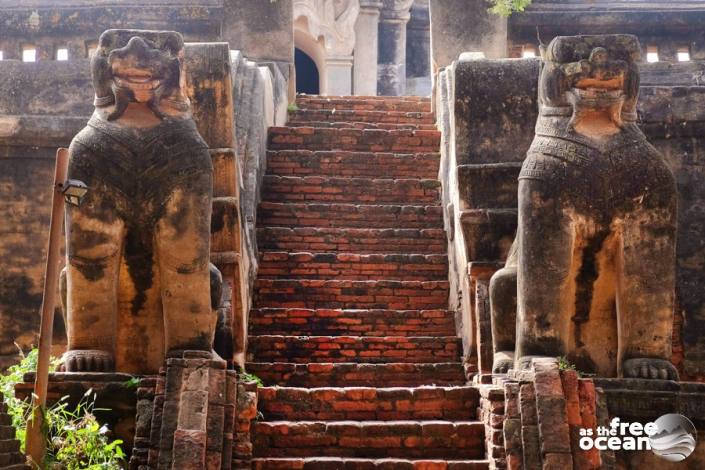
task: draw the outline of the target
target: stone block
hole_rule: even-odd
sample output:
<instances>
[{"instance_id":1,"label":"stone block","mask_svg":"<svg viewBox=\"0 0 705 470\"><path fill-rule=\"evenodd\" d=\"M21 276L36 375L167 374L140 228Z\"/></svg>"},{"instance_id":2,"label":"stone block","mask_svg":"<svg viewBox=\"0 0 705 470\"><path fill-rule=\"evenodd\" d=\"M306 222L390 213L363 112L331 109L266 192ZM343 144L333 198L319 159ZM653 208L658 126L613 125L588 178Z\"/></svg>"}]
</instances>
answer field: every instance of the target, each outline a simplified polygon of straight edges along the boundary
<instances>
[{"instance_id":1,"label":"stone block","mask_svg":"<svg viewBox=\"0 0 705 470\"><path fill-rule=\"evenodd\" d=\"M179 429L174 433L173 460L172 468L181 468L185 469L190 468L205 468L206 444L207 435L205 431L187 430Z\"/></svg>"},{"instance_id":2,"label":"stone block","mask_svg":"<svg viewBox=\"0 0 705 470\"><path fill-rule=\"evenodd\" d=\"M520 408L519 397L520 385L517 383L504 383L505 407L505 411L504 413L507 418L520 418Z\"/></svg>"},{"instance_id":3,"label":"stone block","mask_svg":"<svg viewBox=\"0 0 705 470\"><path fill-rule=\"evenodd\" d=\"M578 426L582 424L578 386L578 376L576 371L572 370L560 371L562 386L566 403L567 424Z\"/></svg>"},{"instance_id":4,"label":"stone block","mask_svg":"<svg viewBox=\"0 0 705 470\"><path fill-rule=\"evenodd\" d=\"M581 420L582 427L595 429L597 425L596 406L596 393L594 384L592 380L582 379L578 381L578 389Z\"/></svg>"},{"instance_id":5,"label":"stone block","mask_svg":"<svg viewBox=\"0 0 705 470\"><path fill-rule=\"evenodd\" d=\"M566 405L564 397L546 396L537 396L536 403L538 419L538 425L540 432L542 453L559 452L570 452L570 439L566 413Z\"/></svg>"},{"instance_id":6,"label":"stone block","mask_svg":"<svg viewBox=\"0 0 705 470\"><path fill-rule=\"evenodd\" d=\"M536 399L534 387L532 383L527 383L522 385L521 383L519 395L519 402L522 426L533 425L538 425L538 420L536 408Z\"/></svg>"},{"instance_id":7,"label":"stone block","mask_svg":"<svg viewBox=\"0 0 705 470\"><path fill-rule=\"evenodd\" d=\"M503 60L460 60L455 62L451 70L451 76L454 92L452 107L454 119L455 152L458 164L498 163L511 161L518 162L523 160L533 138L538 106L536 99L540 60L536 59L519 60Z\"/></svg>"},{"instance_id":8,"label":"stone block","mask_svg":"<svg viewBox=\"0 0 705 470\"><path fill-rule=\"evenodd\" d=\"M573 466L572 457L570 453L549 453L544 455L542 470L572 470Z\"/></svg>"},{"instance_id":9,"label":"stone block","mask_svg":"<svg viewBox=\"0 0 705 470\"><path fill-rule=\"evenodd\" d=\"M210 368L208 374L208 404L222 405L226 405L226 394L227 390L226 379L226 370L220 369Z\"/></svg>"},{"instance_id":10,"label":"stone block","mask_svg":"<svg viewBox=\"0 0 705 470\"><path fill-rule=\"evenodd\" d=\"M273 61L289 63L293 63L293 47L294 43L293 34L293 11L292 0L279 0L275 2L253 2L249 0L224 0L225 12L223 23L222 39L230 44L230 49L241 50L249 58L260 61ZM263 41L264 36L267 40Z\"/></svg>"},{"instance_id":11,"label":"stone block","mask_svg":"<svg viewBox=\"0 0 705 470\"><path fill-rule=\"evenodd\" d=\"M213 193L214 197L237 197L239 192L238 179L238 172L236 156L233 149L212 149L210 152L214 170Z\"/></svg>"},{"instance_id":12,"label":"stone block","mask_svg":"<svg viewBox=\"0 0 705 470\"><path fill-rule=\"evenodd\" d=\"M491 14L487 11L489 5L483 0L430 0L431 29L431 45L432 65L434 74L440 69L449 65L462 53L467 51L482 52L487 58L496 58L507 57L507 19ZM474 28L466 28L469 23L474 24Z\"/></svg>"},{"instance_id":13,"label":"stone block","mask_svg":"<svg viewBox=\"0 0 705 470\"><path fill-rule=\"evenodd\" d=\"M540 469L542 464L541 455L541 449L539 435L539 430L537 425L522 425L521 432L523 456L523 468L527 470L532 469Z\"/></svg>"},{"instance_id":14,"label":"stone block","mask_svg":"<svg viewBox=\"0 0 705 470\"><path fill-rule=\"evenodd\" d=\"M186 77L187 94L191 100L193 108L192 112L200 134L210 148L230 148L235 147L233 102L231 76L230 46L226 43L186 43L184 65L187 72Z\"/></svg>"}]
</instances>

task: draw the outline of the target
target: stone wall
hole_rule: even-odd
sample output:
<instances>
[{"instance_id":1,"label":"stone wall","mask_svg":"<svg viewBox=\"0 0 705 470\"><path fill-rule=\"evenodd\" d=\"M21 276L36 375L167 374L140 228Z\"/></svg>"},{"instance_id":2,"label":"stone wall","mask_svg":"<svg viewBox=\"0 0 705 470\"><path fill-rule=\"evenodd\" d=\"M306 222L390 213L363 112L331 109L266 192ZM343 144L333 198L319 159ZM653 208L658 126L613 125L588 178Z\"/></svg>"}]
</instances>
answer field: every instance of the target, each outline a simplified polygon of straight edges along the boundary
<instances>
[{"instance_id":1,"label":"stone wall","mask_svg":"<svg viewBox=\"0 0 705 470\"><path fill-rule=\"evenodd\" d=\"M620 0L535 0L522 12L515 12L508 19L488 13L490 2L486 0L431 0L431 53L434 73L454 60L463 52L482 52L488 58L521 57L525 49L537 54L539 43L548 44L556 35L597 34L633 34L638 36L645 53L647 47L658 49L660 60L676 62L678 50L689 50L692 60L705 60L705 35L700 26L705 18L705 8L699 0L646 0L640 1Z\"/></svg>"},{"instance_id":2,"label":"stone wall","mask_svg":"<svg viewBox=\"0 0 705 470\"><path fill-rule=\"evenodd\" d=\"M291 0L279 0L275 2L242 0L172 0L168 2L157 0L27 0L20 2L12 0L0 0L0 22L3 26L0 48L4 53L4 59L20 59L23 46L31 45L37 47L39 60L50 60L54 58L57 48L68 48L70 60L88 57L89 49L95 45L99 36L104 30L112 28L152 29L174 30L182 33L186 41L228 41L231 48L243 51L244 55L253 59L293 63L293 37ZM262 34L267 34L268 41L261 41Z\"/></svg>"},{"instance_id":3,"label":"stone wall","mask_svg":"<svg viewBox=\"0 0 705 470\"><path fill-rule=\"evenodd\" d=\"M16 341L24 350L36 343L47 240L54 157L57 147L67 146L72 138L85 124L92 111L93 92L87 58L67 62L45 61L26 63L14 60L0 61L0 202L0 311L0 366L6 366L17 358ZM242 53L234 52L229 60L227 44L219 48L220 52L198 58L193 52L204 48L187 46L187 65L206 67L205 75L190 77L196 122L212 150L216 172L214 220L226 218L235 226L214 233L214 249L224 254L213 261L234 280L226 299L235 313L235 353L244 351L250 288L256 271L256 252L254 224L260 181L266 162L266 128L286 121L287 79L275 63L256 63L245 59ZM57 309L55 334L56 354L60 353L65 340L61 317ZM227 82L232 89L216 91L210 87ZM221 66L213 66L218 56ZM235 198L232 208L228 198Z\"/></svg>"},{"instance_id":4,"label":"stone wall","mask_svg":"<svg viewBox=\"0 0 705 470\"><path fill-rule=\"evenodd\" d=\"M644 0L637 2L626 0L535 0L524 12L515 14L509 18L508 37L510 47L519 55L522 45L526 44L538 47L537 31L543 43L547 44L557 35L620 33L637 35L644 49L648 46L657 46L661 61L675 61L679 46L689 49L693 59L705 59L705 36L700 26L705 19L705 8L700 0Z\"/></svg>"},{"instance_id":5,"label":"stone wall","mask_svg":"<svg viewBox=\"0 0 705 470\"><path fill-rule=\"evenodd\" d=\"M476 336L480 319L476 318L475 289L467 271L470 262L502 262L505 258L516 228L516 180L520 165L531 142L537 113L536 88L539 66L539 59L506 59L502 60L458 60L439 74L436 106L439 126L443 131L441 177L448 235L452 242L449 247L451 291L450 307L456 311L466 355L477 357L478 351L490 338ZM703 71L702 62L667 64L642 64L642 80L639 107L640 124L650 141L663 153L677 180L679 190L677 311L676 315L673 359L684 377L705 379L705 299L703 292L705 265L705 215L702 210L705 199L705 170L703 128L705 87L700 85ZM683 320L688 327L680 329Z\"/></svg>"},{"instance_id":6,"label":"stone wall","mask_svg":"<svg viewBox=\"0 0 705 470\"><path fill-rule=\"evenodd\" d=\"M0 170L0 296L0 324L2 328L0 347L0 366L7 366L10 358L16 358L18 351L13 341L24 349L35 343L39 320L52 191L54 158L57 147L67 146L75 133L82 128L92 110L92 90L88 61L84 59L69 64L58 62L42 62L31 64L8 60L0 62ZM57 312L55 333L58 345L65 341L61 316Z\"/></svg>"},{"instance_id":7,"label":"stone wall","mask_svg":"<svg viewBox=\"0 0 705 470\"><path fill-rule=\"evenodd\" d=\"M492 5L486 0L430 0L431 38L431 49L432 71L434 75L442 68L450 65L462 52L483 52L487 58L499 58L506 57L507 51L507 19L490 14L487 10Z\"/></svg>"}]
</instances>

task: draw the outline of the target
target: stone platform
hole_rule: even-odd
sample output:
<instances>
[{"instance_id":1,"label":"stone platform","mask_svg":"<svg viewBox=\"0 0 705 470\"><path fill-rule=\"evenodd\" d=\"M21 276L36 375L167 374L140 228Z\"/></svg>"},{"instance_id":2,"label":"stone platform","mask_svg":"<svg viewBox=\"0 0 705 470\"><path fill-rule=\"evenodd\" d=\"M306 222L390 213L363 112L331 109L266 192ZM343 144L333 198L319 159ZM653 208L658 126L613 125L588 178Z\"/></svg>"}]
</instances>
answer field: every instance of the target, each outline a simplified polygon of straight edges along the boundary
<instances>
[{"instance_id":1,"label":"stone platform","mask_svg":"<svg viewBox=\"0 0 705 470\"><path fill-rule=\"evenodd\" d=\"M705 430L705 383L681 382L662 380L624 379L606 378L593 378L595 386L602 389L605 396L610 416L618 416L622 418L630 418L636 421L655 419L667 413L674 413L681 414L689 418L699 430Z\"/></svg>"},{"instance_id":2,"label":"stone platform","mask_svg":"<svg viewBox=\"0 0 705 470\"><path fill-rule=\"evenodd\" d=\"M575 370L560 370L556 361L545 360L534 363L531 370L484 376L475 382L481 396L480 409L486 429L488 455L495 468L552 468L584 470L601 469L635 469L652 468L662 470L705 469L705 383L658 380L580 377ZM697 429L698 437L696 449L686 460L673 464L659 457L649 450L638 451L582 450L579 445L580 429L608 425L615 416L623 423L639 422L645 424L669 413L680 414L690 419Z\"/></svg>"}]
</instances>

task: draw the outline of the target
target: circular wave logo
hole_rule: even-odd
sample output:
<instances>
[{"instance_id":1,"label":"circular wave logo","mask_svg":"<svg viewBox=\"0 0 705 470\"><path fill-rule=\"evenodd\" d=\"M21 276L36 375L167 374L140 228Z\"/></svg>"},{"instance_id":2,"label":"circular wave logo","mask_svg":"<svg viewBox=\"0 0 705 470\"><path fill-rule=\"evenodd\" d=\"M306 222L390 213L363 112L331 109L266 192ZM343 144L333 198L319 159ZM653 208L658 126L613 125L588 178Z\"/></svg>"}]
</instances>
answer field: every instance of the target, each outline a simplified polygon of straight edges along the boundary
<instances>
[{"instance_id":1,"label":"circular wave logo","mask_svg":"<svg viewBox=\"0 0 705 470\"><path fill-rule=\"evenodd\" d=\"M654 423L659 429L649 437L652 450L656 455L670 462L678 462L682 461L692 454L696 446L696 429L692 422L687 418L679 414L666 414L657 419Z\"/></svg>"}]
</instances>

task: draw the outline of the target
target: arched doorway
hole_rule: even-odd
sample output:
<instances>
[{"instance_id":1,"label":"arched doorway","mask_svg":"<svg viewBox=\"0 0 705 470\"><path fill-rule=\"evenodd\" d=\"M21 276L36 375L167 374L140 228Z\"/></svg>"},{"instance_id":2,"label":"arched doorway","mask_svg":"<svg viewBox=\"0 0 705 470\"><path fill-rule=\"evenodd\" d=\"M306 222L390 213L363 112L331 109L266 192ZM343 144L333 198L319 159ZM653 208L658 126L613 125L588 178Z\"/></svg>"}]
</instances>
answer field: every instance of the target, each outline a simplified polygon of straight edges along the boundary
<instances>
[{"instance_id":1,"label":"arched doorway","mask_svg":"<svg viewBox=\"0 0 705 470\"><path fill-rule=\"evenodd\" d=\"M296 89L297 93L304 93L314 95L320 94L320 78L317 65L311 57L300 49L296 48L295 53L296 83Z\"/></svg>"}]
</instances>

